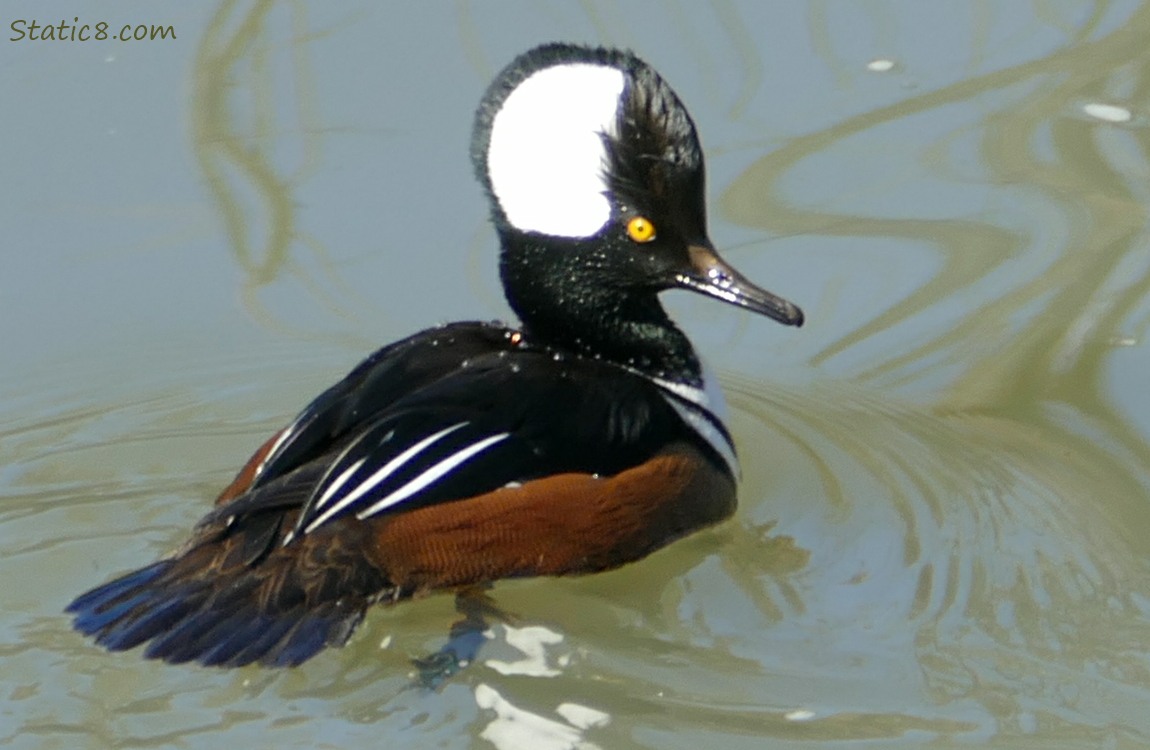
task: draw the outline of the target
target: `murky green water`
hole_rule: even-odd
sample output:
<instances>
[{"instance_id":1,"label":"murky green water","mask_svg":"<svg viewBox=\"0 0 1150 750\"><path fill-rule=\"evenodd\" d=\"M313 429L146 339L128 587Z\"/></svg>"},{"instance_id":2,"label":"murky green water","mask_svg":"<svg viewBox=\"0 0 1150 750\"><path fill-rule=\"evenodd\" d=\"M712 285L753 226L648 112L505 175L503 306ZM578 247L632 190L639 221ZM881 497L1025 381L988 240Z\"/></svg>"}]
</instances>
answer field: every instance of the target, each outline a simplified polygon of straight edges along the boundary
<instances>
[{"instance_id":1,"label":"murky green water","mask_svg":"<svg viewBox=\"0 0 1150 750\"><path fill-rule=\"evenodd\" d=\"M1150 311L1149 7L1134 2L774 3L728 0L711 4L635 2L107 4L63 13L90 23L173 25L175 41L0 42L0 92L4 93L0 226L0 740L11 747L521 747L686 748L837 747L856 739L878 746L1150 747L1150 351L1144 342ZM410 658L438 647L454 614L446 596L374 613L350 645L287 672L172 667L100 651L73 633L60 609L78 592L175 546L250 449L373 347L441 320L505 317L484 204L466 158L471 113L491 74L518 52L551 38L631 46L663 72L693 111L708 150L714 239L746 274L803 305L810 323L795 332L683 294L668 301L725 381L745 471L738 517L628 568L593 578L511 582L495 589L499 603L522 618L514 628L498 627L483 659L435 694L407 689ZM5 11L2 20L61 21L42 10Z\"/></svg>"}]
</instances>

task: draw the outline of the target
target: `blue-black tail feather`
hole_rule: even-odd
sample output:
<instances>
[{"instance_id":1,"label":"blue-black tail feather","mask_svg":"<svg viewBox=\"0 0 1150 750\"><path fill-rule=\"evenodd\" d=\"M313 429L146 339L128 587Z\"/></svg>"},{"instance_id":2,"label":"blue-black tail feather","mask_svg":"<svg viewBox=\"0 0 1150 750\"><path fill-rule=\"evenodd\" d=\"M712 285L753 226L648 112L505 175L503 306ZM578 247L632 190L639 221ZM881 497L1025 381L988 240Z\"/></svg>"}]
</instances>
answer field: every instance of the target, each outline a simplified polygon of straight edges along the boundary
<instances>
[{"instance_id":1,"label":"blue-black tail feather","mask_svg":"<svg viewBox=\"0 0 1150 750\"><path fill-rule=\"evenodd\" d=\"M166 559L122 576L76 598L65 610L74 615L74 627L111 651L127 650L149 641L144 656L174 663L197 662L210 666L243 666L257 661L269 666L292 666L302 663L329 645L342 645L362 618L366 601L330 601L311 608L303 607L260 609L259 578L236 574L231 580L189 578L178 574L177 560Z\"/></svg>"},{"instance_id":2,"label":"blue-black tail feather","mask_svg":"<svg viewBox=\"0 0 1150 750\"><path fill-rule=\"evenodd\" d=\"M148 600L147 586L169 569L172 563L168 560L163 560L113 580L78 597L69 604L65 611L75 615L74 628L87 635L111 639L126 628L131 622L125 622L125 616L135 608ZM114 645L109 645L110 650L119 650Z\"/></svg>"}]
</instances>

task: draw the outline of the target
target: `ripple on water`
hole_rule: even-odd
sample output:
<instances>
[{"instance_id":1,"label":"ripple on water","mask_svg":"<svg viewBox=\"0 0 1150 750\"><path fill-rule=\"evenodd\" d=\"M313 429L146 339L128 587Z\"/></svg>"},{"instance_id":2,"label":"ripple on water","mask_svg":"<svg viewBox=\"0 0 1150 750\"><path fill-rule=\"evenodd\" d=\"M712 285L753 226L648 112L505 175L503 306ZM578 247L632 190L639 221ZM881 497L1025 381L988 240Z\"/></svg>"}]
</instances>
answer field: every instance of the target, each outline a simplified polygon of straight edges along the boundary
<instances>
[{"instance_id":1,"label":"ripple on water","mask_svg":"<svg viewBox=\"0 0 1150 750\"><path fill-rule=\"evenodd\" d=\"M374 614L350 646L291 672L198 670L147 663L133 653L108 656L76 637L59 611L80 588L158 555L181 539L240 454L283 418L260 391L245 389L258 373L231 373L231 396L201 390L202 372L142 393L132 388L94 408L84 394L46 393L54 406L27 410L38 418L6 422L1 439L9 457L2 485L7 612L0 640L14 704L29 707L19 731L29 734L95 733L157 746L191 736L324 736L355 731L401 733L419 727L420 737L500 736L531 713L541 734L609 746L635 742L673 748L675 735L723 742L731 733L803 740L1027 734L1046 727L1084 742L1100 742L1116 727L1148 736L1150 609L1145 543L1135 531L1150 525L1140 492L1147 478L1087 421L1065 407L1025 422L990 413L941 411L893 401L840 383L795 389L728 380L744 471L742 505L734 520L614 573L587 578L502 584L495 592L502 606L523 616L522 631L556 633L527 650L498 628L488 656L437 695L408 691L409 657L437 648L454 616L446 596ZM563 705L604 717L585 726L558 710ZM499 667L528 658L546 667L530 674ZM73 725L59 711L70 706L78 712Z\"/></svg>"},{"instance_id":2,"label":"ripple on water","mask_svg":"<svg viewBox=\"0 0 1150 750\"><path fill-rule=\"evenodd\" d=\"M1147 475L1087 428L1087 419L1066 409L1023 421L989 413L946 412L892 401L841 383L796 391L732 381L726 389L738 414L735 426L746 471L742 528L754 532L763 519L778 519L768 532L809 552L809 565L779 582L767 569L761 578L735 577L751 599L776 599L784 587L789 593L776 608L760 607L765 634L731 649L760 661L767 670L826 678L840 695L840 707L855 706L861 713L889 710L889 695L900 695L906 713L971 718L986 731L1031 732L1039 723L1101 740L1104 727L1122 726L1142 734L1150 733L1150 714L1136 707L1150 702L1150 661L1143 647L1150 639L1146 542L1135 530L1150 527L1150 509L1144 501ZM732 559L755 554L748 538L745 553L733 550ZM856 693L842 694L857 674Z\"/></svg>"}]
</instances>

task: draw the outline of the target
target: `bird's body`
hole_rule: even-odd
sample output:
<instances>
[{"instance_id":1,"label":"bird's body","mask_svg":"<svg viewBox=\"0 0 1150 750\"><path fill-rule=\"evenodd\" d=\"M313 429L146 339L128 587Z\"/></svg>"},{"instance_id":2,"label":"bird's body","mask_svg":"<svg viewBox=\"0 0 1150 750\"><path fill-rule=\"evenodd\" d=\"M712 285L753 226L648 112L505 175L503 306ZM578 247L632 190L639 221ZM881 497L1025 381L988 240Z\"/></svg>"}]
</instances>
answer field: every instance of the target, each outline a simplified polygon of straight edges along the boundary
<instances>
[{"instance_id":1,"label":"bird's body","mask_svg":"<svg viewBox=\"0 0 1150 750\"><path fill-rule=\"evenodd\" d=\"M480 105L471 155L489 195L502 243L501 268L508 299L523 325L465 322L424 331L375 352L256 451L180 551L85 594L72 603L76 627L113 651L148 642L147 657L220 665L296 665L328 645L343 643L371 604L513 577L591 573L635 561L676 539L728 517L734 510L737 465L719 391L707 377L686 336L666 317L655 295L670 286L693 289L795 325L802 323L799 309L753 286L717 257L705 235L701 150L687 111L657 74L630 53L548 44L517 58L494 82Z\"/></svg>"}]
</instances>

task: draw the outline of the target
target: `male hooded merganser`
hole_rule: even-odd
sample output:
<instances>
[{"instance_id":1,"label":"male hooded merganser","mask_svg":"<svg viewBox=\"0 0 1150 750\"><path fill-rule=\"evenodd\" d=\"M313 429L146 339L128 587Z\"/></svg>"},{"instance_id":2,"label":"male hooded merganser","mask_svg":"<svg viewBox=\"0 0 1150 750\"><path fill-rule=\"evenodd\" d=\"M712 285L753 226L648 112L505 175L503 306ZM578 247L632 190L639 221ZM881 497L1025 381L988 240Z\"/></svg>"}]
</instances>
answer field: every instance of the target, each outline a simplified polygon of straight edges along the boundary
<instances>
[{"instance_id":1,"label":"male hooded merganser","mask_svg":"<svg viewBox=\"0 0 1150 750\"><path fill-rule=\"evenodd\" d=\"M256 451L182 547L172 555L94 589L70 603L76 628L112 651L149 642L145 657L210 665L293 665L347 639L371 603L393 602L435 590L462 590L503 578L600 572L641 558L678 538L729 517L735 509L736 453L723 419L723 400L687 338L665 314L656 294L669 288L688 288L798 327L804 319L798 307L755 286L717 256L706 233L703 157L693 122L677 96L652 68L628 52L551 43L522 54L500 73L486 93L476 116L471 154L501 240L501 275L508 301L521 320L520 328L466 321L424 331L375 352Z\"/></svg>"}]
</instances>

